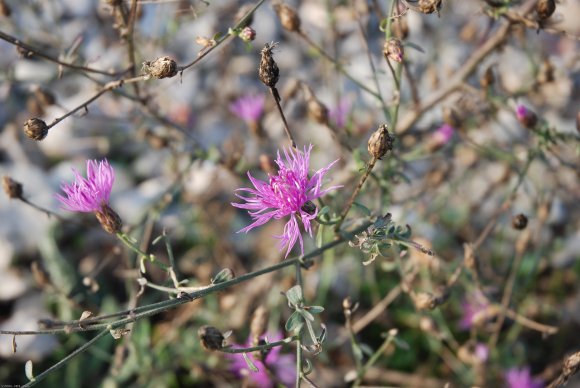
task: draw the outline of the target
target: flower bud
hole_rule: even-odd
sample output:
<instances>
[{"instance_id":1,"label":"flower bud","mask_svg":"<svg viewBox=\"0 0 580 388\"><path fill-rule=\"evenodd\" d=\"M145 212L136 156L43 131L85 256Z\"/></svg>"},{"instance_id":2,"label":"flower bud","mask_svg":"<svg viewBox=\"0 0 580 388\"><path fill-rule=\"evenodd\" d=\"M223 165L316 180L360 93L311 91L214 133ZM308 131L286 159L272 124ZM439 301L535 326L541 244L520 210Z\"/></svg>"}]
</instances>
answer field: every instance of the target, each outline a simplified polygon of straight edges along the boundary
<instances>
[{"instance_id":1,"label":"flower bud","mask_svg":"<svg viewBox=\"0 0 580 388\"><path fill-rule=\"evenodd\" d=\"M542 21L549 18L554 12L556 7L555 2L554 0L539 0L536 4L536 12L540 20Z\"/></svg>"},{"instance_id":2,"label":"flower bud","mask_svg":"<svg viewBox=\"0 0 580 388\"><path fill-rule=\"evenodd\" d=\"M201 341L202 346L207 350L213 351L214 350L218 350L222 348L224 344L224 336L219 330L214 327L205 325L198 329L198 335Z\"/></svg>"},{"instance_id":3,"label":"flower bud","mask_svg":"<svg viewBox=\"0 0 580 388\"><path fill-rule=\"evenodd\" d=\"M143 63L143 70L148 74L153 77L158 79L167 78L171 78L177 74L177 64L174 60L167 56L165 56L156 59L156 60L151 62L147 61Z\"/></svg>"},{"instance_id":4,"label":"flower bud","mask_svg":"<svg viewBox=\"0 0 580 388\"><path fill-rule=\"evenodd\" d=\"M260 306L254 311L250 326L250 333L253 340L255 346L258 342L260 337L264 335L267 329L269 317L269 312L264 306Z\"/></svg>"},{"instance_id":5,"label":"flower bud","mask_svg":"<svg viewBox=\"0 0 580 388\"><path fill-rule=\"evenodd\" d=\"M282 27L291 32L299 32L300 30L301 21L296 11L292 8L286 4L282 3L278 3L273 6L280 20Z\"/></svg>"},{"instance_id":6,"label":"flower bud","mask_svg":"<svg viewBox=\"0 0 580 388\"><path fill-rule=\"evenodd\" d=\"M18 182L7 176L3 176L2 183L3 188L5 192L10 199L21 199L23 194L22 184Z\"/></svg>"},{"instance_id":7,"label":"flower bud","mask_svg":"<svg viewBox=\"0 0 580 388\"><path fill-rule=\"evenodd\" d=\"M96 217L104 230L108 233L114 234L120 232L123 224L121 219L119 215L109 206L104 204L99 211L95 212Z\"/></svg>"},{"instance_id":8,"label":"flower bud","mask_svg":"<svg viewBox=\"0 0 580 388\"><path fill-rule=\"evenodd\" d=\"M419 292L421 293L413 294L412 297L413 301L417 310L431 310L435 308L436 306L435 302L434 297L431 293L425 292Z\"/></svg>"},{"instance_id":9,"label":"flower bud","mask_svg":"<svg viewBox=\"0 0 580 388\"><path fill-rule=\"evenodd\" d=\"M396 38L391 38L384 44L383 49L383 53L385 56L385 58L401 63L403 60L404 53L404 49L400 40Z\"/></svg>"},{"instance_id":10,"label":"flower bud","mask_svg":"<svg viewBox=\"0 0 580 388\"><path fill-rule=\"evenodd\" d=\"M245 26L239 34L238 36L245 42L250 42L254 40L256 36L256 31L252 28L249 26Z\"/></svg>"},{"instance_id":11,"label":"flower bud","mask_svg":"<svg viewBox=\"0 0 580 388\"><path fill-rule=\"evenodd\" d=\"M512 218L512 224L513 228L517 230L521 230L525 229L528 223L528 219L524 214L520 213Z\"/></svg>"},{"instance_id":12,"label":"flower bud","mask_svg":"<svg viewBox=\"0 0 580 388\"><path fill-rule=\"evenodd\" d=\"M308 200L302 205L301 210L311 215L314 215L316 211L316 206L312 201Z\"/></svg>"},{"instance_id":13,"label":"flower bud","mask_svg":"<svg viewBox=\"0 0 580 388\"><path fill-rule=\"evenodd\" d=\"M24 132L27 137L34 140L41 141L47 136L49 127L47 125L43 120L37 118L33 118L26 121L24 125Z\"/></svg>"},{"instance_id":14,"label":"flower bud","mask_svg":"<svg viewBox=\"0 0 580 388\"><path fill-rule=\"evenodd\" d=\"M328 125L328 108L321 102L317 98L313 97L308 100L307 105L307 109L310 117L319 124Z\"/></svg>"},{"instance_id":15,"label":"flower bud","mask_svg":"<svg viewBox=\"0 0 580 388\"><path fill-rule=\"evenodd\" d=\"M417 6L413 5L406 1L404 3L410 8L421 13L430 14L435 12L439 13L441 6L442 0L419 0ZM418 2L413 2L416 3Z\"/></svg>"},{"instance_id":16,"label":"flower bud","mask_svg":"<svg viewBox=\"0 0 580 388\"><path fill-rule=\"evenodd\" d=\"M279 79L279 68L274 60L272 55L272 51L276 44L266 44L261 51L261 59L259 67L259 77L262 82L267 86L271 88L275 87Z\"/></svg>"},{"instance_id":17,"label":"flower bud","mask_svg":"<svg viewBox=\"0 0 580 388\"><path fill-rule=\"evenodd\" d=\"M368 151L370 155L376 159L381 159L387 152L392 150L394 138L389 134L387 125L383 124L372 134L368 142Z\"/></svg>"},{"instance_id":18,"label":"flower bud","mask_svg":"<svg viewBox=\"0 0 580 388\"><path fill-rule=\"evenodd\" d=\"M535 127L538 121L538 118L536 114L523 105L518 105L516 109L516 116L518 120L525 128L532 129Z\"/></svg>"}]
</instances>

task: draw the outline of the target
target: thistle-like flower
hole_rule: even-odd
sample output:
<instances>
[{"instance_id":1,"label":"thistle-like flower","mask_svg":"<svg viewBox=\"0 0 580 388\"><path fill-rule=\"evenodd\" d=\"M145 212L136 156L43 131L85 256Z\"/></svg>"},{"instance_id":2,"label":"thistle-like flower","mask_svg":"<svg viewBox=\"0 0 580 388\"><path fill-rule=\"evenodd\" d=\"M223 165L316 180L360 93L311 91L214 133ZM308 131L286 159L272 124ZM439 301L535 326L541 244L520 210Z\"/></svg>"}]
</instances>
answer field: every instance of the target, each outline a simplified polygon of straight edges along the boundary
<instances>
[{"instance_id":1,"label":"thistle-like flower","mask_svg":"<svg viewBox=\"0 0 580 388\"><path fill-rule=\"evenodd\" d=\"M520 369L516 368L512 368L508 370L505 374L505 378L508 388L540 388L544 386L541 380L535 379L531 376L530 369L529 367L524 367Z\"/></svg>"},{"instance_id":2,"label":"thistle-like flower","mask_svg":"<svg viewBox=\"0 0 580 388\"><path fill-rule=\"evenodd\" d=\"M241 353L227 354L232 362L230 366L230 370L235 373L237 377L245 377L247 382L251 386L270 388L275 386L279 383L285 386L293 386L296 378L295 356L288 354L280 355L281 347L277 346L269 350L265 356L257 357L252 353L248 353L247 356L258 370L257 372L252 372ZM278 332L273 335L268 337L268 342L274 342L283 339L282 332ZM250 336L243 347L251 347L256 345ZM237 345L233 345L232 348L242 348L242 346ZM260 337L265 339L265 336Z\"/></svg>"},{"instance_id":3,"label":"thistle-like flower","mask_svg":"<svg viewBox=\"0 0 580 388\"><path fill-rule=\"evenodd\" d=\"M122 223L118 215L110 208L109 203L110 195L115 178L114 170L106 159L102 161L90 160L87 161L87 178L84 178L76 169L72 169L75 176L75 181L71 184L63 183L61 187L66 197L59 194L56 195L57 199L63 204L63 209L75 212L94 212L104 229L110 233L115 233L121 230Z\"/></svg>"},{"instance_id":4,"label":"thistle-like flower","mask_svg":"<svg viewBox=\"0 0 580 388\"><path fill-rule=\"evenodd\" d=\"M263 113L265 96L263 95L246 95L239 98L229 105L229 108L232 113L241 119L248 123L257 122L261 117Z\"/></svg>"},{"instance_id":5,"label":"thistle-like flower","mask_svg":"<svg viewBox=\"0 0 580 388\"><path fill-rule=\"evenodd\" d=\"M263 225L271 219L280 219L290 215L289 221L285 225L283 234L275 237L279 239L279 249L287 248L285 258L297 241L300 242L301 253L304 254L303 241L299 226L298 219L302 221L304 230L312 236L312 228L311 221L317 217L318 210L312 201L330 191L341 186L334 186L321 190L323 176L337 161L332 162L326 167L318 170L309 178L309 162L312 144L308 148L304 147L304 151L284 149L285 162L281 157L279 151L277 156L278 174L269 176L269 183L255 178L248 171L248 177L255 188L241 188L235 191L247 192L250 196L246 197L236 193L235 195L247 203L231 203L236 207L247 210L254 222L238 232L247 232L256 227Z\"/></svg>"}]
</instances>

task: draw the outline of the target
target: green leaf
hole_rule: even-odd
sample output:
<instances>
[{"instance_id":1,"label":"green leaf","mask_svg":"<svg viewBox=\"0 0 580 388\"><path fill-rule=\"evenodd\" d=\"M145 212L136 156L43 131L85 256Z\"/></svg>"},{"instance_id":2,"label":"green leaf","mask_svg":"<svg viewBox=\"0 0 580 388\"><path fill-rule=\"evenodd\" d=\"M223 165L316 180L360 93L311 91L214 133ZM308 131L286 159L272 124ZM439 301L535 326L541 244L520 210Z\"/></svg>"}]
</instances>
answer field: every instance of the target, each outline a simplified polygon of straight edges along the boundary
<instances>
[{"instance_id":1,"label":"green leaf","mask_svg":"<svg viewBox=\"0 0 580 388\"><path fill-rule=\"evenodd\" d=\"M354 206L362 210L363 212L366 216L370 216L372 211L365 206L357 202L354 202L353 205Z\"/></svg>"},{"instance_id":2,"label":"green leaf","mask_svg":"<svg viewBox=\"0 0 580 388\"><path fill-rule=\"evenodd\" d=\"M320 306L310 306L306 309L309 313L314 314L319 314L323 312L324 311L324 307Z\"/></svg>"},{"instance_id":3,"label":"green leaf","mask_svg":"<svg viewBox=\"0 0 580 388\"><path fill-rule=\"evenodd\" d=\"M298 285L291 287L286 293L286 296L290 304L294 306L302 306L304 303L302 291L302 288Z\"/></svg>"},{"instance_id":4,"label":"green leaf","mask_svg":"<svg viewBox=\"0 0 580 388\"><path fill-rule=\"evenodd\" d=\"M302 318L301 314L297 311L294 311L287 321L285 325L285 328L287 332L291 332L295 331L297 332L302 328L303 324Z\"/></svg>"},{"instance_id":5,"label":"green leaf","mask_svg":"<svg viewBox=\"0 0 580 388\"><path fill-rule=\"evenodd\" d=\"M255 373L259 372L259 370L248 356L247 353L242 353L242 355L248 366L251 371Z\"/></svg>"}]
</instances>

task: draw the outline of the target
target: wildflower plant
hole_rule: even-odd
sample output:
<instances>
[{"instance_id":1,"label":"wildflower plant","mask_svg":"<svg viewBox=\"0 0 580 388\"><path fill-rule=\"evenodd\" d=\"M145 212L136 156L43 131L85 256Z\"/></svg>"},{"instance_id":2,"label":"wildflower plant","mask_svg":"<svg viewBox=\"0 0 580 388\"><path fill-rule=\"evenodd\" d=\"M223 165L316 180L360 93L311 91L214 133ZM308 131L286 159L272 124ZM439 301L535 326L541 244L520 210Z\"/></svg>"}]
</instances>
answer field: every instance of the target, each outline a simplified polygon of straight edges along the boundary
<instances>
[{"instance_id":1,"label":"wildflower plant","mask_svg":"<svg viewBox=\"0 0 580 388\"><path fill-rule=\"evenodd\" d=\"M255 228L263 225L272 219L281 219L289 217L282 234L274 237L280 240L278 245L280 250L286 249L285 257L287 257L294 245L299 242L302 256L304 252L304 246L299 220L305 232L312 236L312 222L318 216L318 209L312 201L341 186L332 186L322 190L324 176L337 161L332 162L327 166L318 170L310 177L309 174L310 156L313 146L311 145L302 151L291 149L283 149L284 160L278 151L276 162L279 172L275 175L270 175L267 182L253 177L249 171L247 175L254 188L241 188L237 190L235 195L246 203L231 203L235 207L247 210L254 222L239 231L246 233ZM245 196L239 193L248 193Z\"/></svg>"}]
</instances>

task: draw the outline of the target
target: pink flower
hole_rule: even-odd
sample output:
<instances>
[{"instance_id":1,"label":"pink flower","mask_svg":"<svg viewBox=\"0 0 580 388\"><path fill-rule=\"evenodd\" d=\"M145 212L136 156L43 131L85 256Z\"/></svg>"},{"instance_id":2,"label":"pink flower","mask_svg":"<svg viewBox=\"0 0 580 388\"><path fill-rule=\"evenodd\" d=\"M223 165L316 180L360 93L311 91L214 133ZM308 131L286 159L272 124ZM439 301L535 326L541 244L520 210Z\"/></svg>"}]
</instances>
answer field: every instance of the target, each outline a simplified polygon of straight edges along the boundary
<instances>
[{"instance_id":1,"label":"pink flower","mask_svg":"<svg viewBox=\"0 0 580 388\"><path fill-rule=\"evenodd\" d=\"M543 383L539 380L533 379L530 373L530 368L528 367L521 368L523 369L513 368L509 369L505 374L505 379L509 388L543 388Z\"/></svg>"},{"instance_id":2,"label":"pink flower","mask_svg":"<svg viewBox=\"0 0 580 388\"><path fill-rule=\"evenodd\" d=\"M247 192L250 196L246 197L236 193L235 195L247 203L231 203L236 207L247 210L254 222L238 232L247 232L256 227L263 225L271 219L280 219L290 215L289 221L285 225L283 234L275 237L279 239L279 250L287 246L286 258L298 239L300 243L301 253L304 254L303 241L298 222L298 218L302 222L304 230L312 236L311 221L316 218L318 210L311 201L340 186L334 186L321 191L323 177L336 161L319 170L310 178L308 177L310 153L312 149L312 144L308 149L304 146L304 151L290 149L284 150L285 162L281 157L279 151L277 157L278 175L269 175L269 183L255 178L248 171L248 177L255 188L241 188L237 190Z\"/></svg>"},{"instance_id":3,"label":"pink flower","mask_svg":"<svg viewBox=\"0 0 580 388\"><path fill-rule=\"evenodd\" d=\"M525 105L519 104L516 108L516 117L521 124L525 127L529 129L533 129L536 125L538 121L538 117L537 117L536 113L529 109Z\"/></svg>"},{"instance_id":4,"label":"pink flower","mask_svg":"<svg viewBox=\"0 0 580 388\"><path fill-rule=\"evenodd\" d=\"M447 124L444 124L440 127L439 127L433 135L434 140L438 143L438 144L443 145L447 144L451 139L455 131L455 129L451 126Z\"/></svg>"},{"instance_id":5,"label":"pink flower","mask_svg":"<svg viewBox=\"0 0 580 388\"><path fill-rule=\"evenodd\" d=\"M462 317L459 323L459 327L464 330L468 330L475 324L480 323L483 318L485 318L488 305L487 304L483 296L478 292L472 294L461 304L463 312Z\"/></svg>"},{"instance_id":6,"label":"pink flower","mask_svg":"<svg viewBox=\"0 0 580 388\"><path fill-rule=\"evenodd\" d=\"M488 360L489 354L489 349L486 344L481 343L477 343L475 347L475 349L474 353L477 358L480 362L484 363Z\"/></svg>"},{"instance_id":7,"label":"pink flower","mask_svg":"<svg viewBox=\"0 0 580 388\"><path fill-rule=\"evenodd\" d=\"M351 102L347 97L343 97L336 106L332 107L329 112L329 118L336 128L343 128L346 124L348 115L350 111L351 107Z\"/></svg>"},{"instance_id":8,"label":"pink flower","mask_svg":"<svg viewBox=\"0 0 580 388\"><path fill-rule=\"evenodd\" d=\"M253 123L258 121L261 117L263 113L264 103L265 97L262 93L261 95L246 95L239 98L230 104L229 108L231 112L241 119L248 123Z\"/></svg>"},{"instance_id":9,"label":"pink flower","mask_svg":"<svg viewBox=\"0 0 580 388\"><path fill-rule=\"evenodd\" d=\"M57 199L62 203L65 210L81 212L99 212L103 207L108 205L110 195L115 178L114 170L106 159L99 162L92 160L87 160L87 178L82 177L76 169L72 169L75 176L75 181L71 184L62 184L61 188L67 196L65 197L59 194L56 195Z\"/></svg>"},{"instance_id":10,"label":"pink flower","mask_svg":"<svg viewBox=\"0 0 580 388\"><path fill-rule=\"evenodd\" d=\"M248 357L258 369L258 372L251 371L241 353L227 354L231 361L230 370L236 374L236 376L241 378L246 377L251 386L263 388L272 388L278 383L282 384L287 387L294 385L296 377L295 355L280 355L281 347L277 346L269 350L263 362L256 359L252 353L247 353ZM279 332L268 338L268 342L273 342L281 340L283 335ZM245 347L250 347L254 346L250 337L244 346L233 345L232 347L237 349Z\"/></svg>"}]
</instances>

